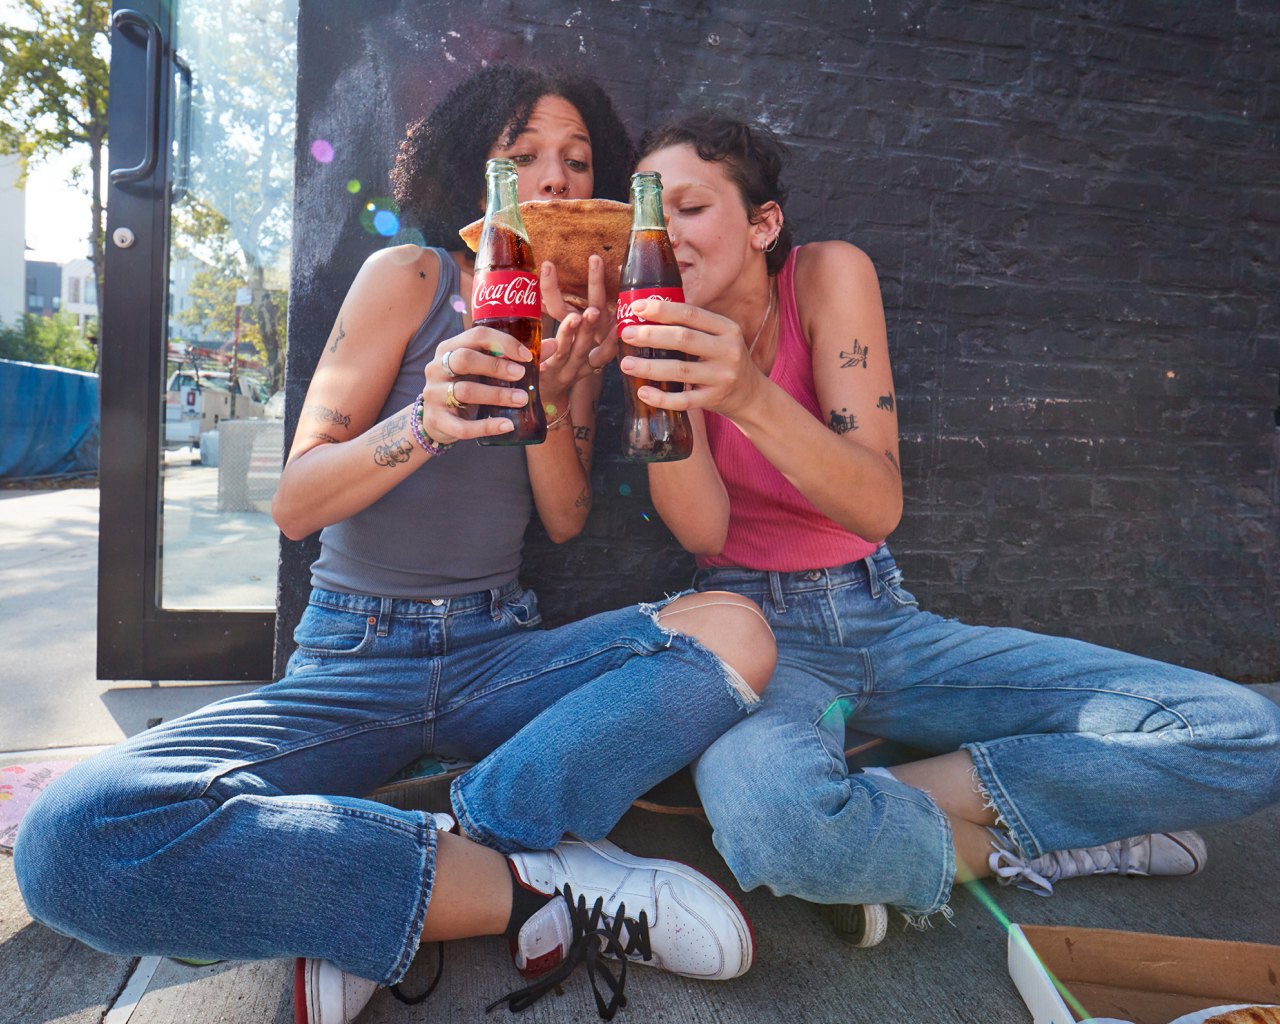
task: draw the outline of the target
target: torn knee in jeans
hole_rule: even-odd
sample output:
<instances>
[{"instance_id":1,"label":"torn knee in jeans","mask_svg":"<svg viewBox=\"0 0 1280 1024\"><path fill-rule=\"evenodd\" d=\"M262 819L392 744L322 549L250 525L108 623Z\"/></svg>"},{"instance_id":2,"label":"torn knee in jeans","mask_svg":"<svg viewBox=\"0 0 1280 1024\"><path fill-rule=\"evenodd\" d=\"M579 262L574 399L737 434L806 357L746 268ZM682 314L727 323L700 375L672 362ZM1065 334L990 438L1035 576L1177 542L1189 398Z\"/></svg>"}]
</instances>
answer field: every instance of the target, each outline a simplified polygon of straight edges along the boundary
<instances>
[{"instance_id":1,"label":"torn knee in jeans","mask_svg":"<svg viewBox=\"0 0 1280 1024\"><path fill-rule=\"evenodd\" d=\"M642 606L642 611L649 611L657 625L667 633L680 633L699 643L719 659L739 696L748 704L754 703L767 685L776 663L776 644L766 618L757 606L748 599L732 593L706 592L708 593L682 595L661 608Z\"/></svg>"}]
</instances>

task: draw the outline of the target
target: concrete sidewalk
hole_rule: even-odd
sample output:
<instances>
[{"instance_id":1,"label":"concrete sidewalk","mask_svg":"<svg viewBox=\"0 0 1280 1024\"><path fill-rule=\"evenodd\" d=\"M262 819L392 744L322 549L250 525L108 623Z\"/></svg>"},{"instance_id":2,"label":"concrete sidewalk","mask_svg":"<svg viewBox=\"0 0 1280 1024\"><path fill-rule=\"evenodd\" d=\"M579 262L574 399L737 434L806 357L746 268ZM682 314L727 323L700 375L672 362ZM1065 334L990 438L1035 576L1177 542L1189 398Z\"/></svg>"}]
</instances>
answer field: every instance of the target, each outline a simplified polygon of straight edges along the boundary
<instances>
[{"instance_id":1,"label":"concrete sidewalk","mask_svg":"<svg viewBox=\"0 0 1280 1024\"><path fill-rule=\"evenodd\" d=\"M635 853L679 859L706 871L738 896L755 927L757 966L732 984L701 984L637 967L628 975L628 1004L618 1021L776 1022L1029 1024L1031 1018L1006 973L1006 935L997 913L1017 922L1160 932L1176 935L1280 944L1280 806L1243 822L1204 831L1211 854L1207 871L1188 880L1099 878L1064 883L1051 900L985 882L980 896L958 889L952 901L954 920L923 933L907 930L895 914L885 943L866 951L837 942L815 906L760 890L740 894L699 819L632 810L611 837ZM152 685L149 681L101 682L95 679L96 489L0 493L0 708L0 765L76 757L246 686ZM292 960L187 967L168 960L105 955L30 921L17 890L11 858L0 857L0 1024L172 1024L179 1021L289 1024L293 1019ZM448 943L441 987L423 1005L409 1008L381 990L360 1019L360 1024L420 1021L478 1022L487 1019L482 1006L522 984L500 938ZM578 975L522 1015L521 1020L550 1024L597 1020L585 977ZM423 948L405 986L412 992L424 987L436 968L436 947ZM1280 684L1258 687L1277 700Z\"/></svg>"}]
</instances>

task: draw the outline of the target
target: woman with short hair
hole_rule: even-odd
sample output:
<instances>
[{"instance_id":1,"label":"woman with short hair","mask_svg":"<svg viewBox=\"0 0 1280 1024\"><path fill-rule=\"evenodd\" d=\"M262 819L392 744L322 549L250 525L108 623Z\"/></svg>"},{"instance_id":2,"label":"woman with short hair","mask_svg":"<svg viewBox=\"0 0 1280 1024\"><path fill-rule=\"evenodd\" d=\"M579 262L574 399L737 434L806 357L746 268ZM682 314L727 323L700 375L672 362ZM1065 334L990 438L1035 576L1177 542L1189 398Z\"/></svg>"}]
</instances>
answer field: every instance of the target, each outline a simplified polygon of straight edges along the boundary
<instances>
[{"instance_id":1,"label":"woman with short hair","mask_svg":"<svg viewBox=\"0 0 1280 1024\"><path fill-rule=\"evenodd\" d=\"M1067 639L973 626L918 610L885 543L903 512L895 395L879 284L867 254L842 240L793 245L784 219L783 148L767 130L716 114L678 116L642 139L639 169L662 175L664 209L687 303L650 302L642 317L658 324L623 330L631 345L683 352L693 360L622 358L622 372L646 379L684 382L681 393L641 387L640 399L662 408L690 410L697 441L690 460L649 466L653 503L682 544L698 556L697 587L731 590L759 602L778 638L779 663L759 711L714 742L695 765L695 779L719 848L744 889L763 885L822 904L894 905L917 925L946 908L953 881L994 875L1048 895L1060 879L1099 873L1188 875L1204 866L1205 845L1191 828L1242 817L1279 799L1280 707L1243 687L1194 671ZM912 764L850 772L843 753L845 725L935 754Z\"/></svg>"}]
</instances>

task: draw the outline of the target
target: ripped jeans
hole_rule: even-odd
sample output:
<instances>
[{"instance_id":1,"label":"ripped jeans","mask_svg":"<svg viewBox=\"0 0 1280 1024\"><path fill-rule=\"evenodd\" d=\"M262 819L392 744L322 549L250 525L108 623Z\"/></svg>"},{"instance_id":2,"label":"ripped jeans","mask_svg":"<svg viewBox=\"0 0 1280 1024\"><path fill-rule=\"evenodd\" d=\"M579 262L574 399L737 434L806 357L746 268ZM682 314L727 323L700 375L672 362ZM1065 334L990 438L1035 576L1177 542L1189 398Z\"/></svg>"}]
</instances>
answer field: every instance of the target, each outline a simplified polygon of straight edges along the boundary
<instances>
[{"instance_id":1,"label":"ripped jeans","mask_svg":"<svg viewBox=\"0 0 1280 1024\"><path fill-rule=\"evenodd\" d=\"M864 561L829 569L783 573L728 568L700 570L696 587L734 591L758 602L778 638L778 666L756 712L713 743L695 765L695 778L718 848L745 890L760 886L818 903L889 903L917 924L946 905L953 881L954 855L948 819L925 793L890 778L848 771L843 753L846 726L936 754L967 748L990 803L1022 852L1030 856L1240 818L1280 800L1280 708L1249 689L1205 674L1073 640L1009 629L970 626L918 610L886 546Z\"/></svg>"},{"instance_id":2,"label":"ripped jeans","mask_svg":"<svg viewBox=\"0 0 1280 1024\"><path fill-rule=\"evenodd\" d=\"M434 879L436 838L429 816L361 799L407 764L425 754L481 762L453 783L452 801L465 832L502 851L551 848L567 832L599 839L619 820L634 798L690 761L758 701L705 647L657 625L654 605L619 609L550 631L542 630L534 595L515 585L437 602L370 598L316 590L294 635L299 645L282 680L140 733L70 770L41 795L20 826L14 857L19 886L34 919L109 953L210 959L321 957L356 975L390 985L402 976L416 951Z\"/></svg>"}]
</instances>

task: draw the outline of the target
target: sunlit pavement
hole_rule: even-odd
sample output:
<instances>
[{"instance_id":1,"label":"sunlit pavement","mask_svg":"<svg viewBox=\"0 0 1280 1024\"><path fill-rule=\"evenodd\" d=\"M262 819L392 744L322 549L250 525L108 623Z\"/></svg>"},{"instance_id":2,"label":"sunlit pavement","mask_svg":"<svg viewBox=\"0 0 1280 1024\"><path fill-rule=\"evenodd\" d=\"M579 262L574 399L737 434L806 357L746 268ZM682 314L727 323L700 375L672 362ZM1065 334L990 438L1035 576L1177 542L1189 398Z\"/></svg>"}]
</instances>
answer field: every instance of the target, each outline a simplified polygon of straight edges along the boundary
<instances>
[{"instance_id":1,"label":"sunlit pavement","mask_svg":"<svg viewBox=\"0 0 1280 1024\"><path fill-rule=\"evenodd\" d=\"M96 677L96 630L99 491L95 488L71 488L60 490L0 490L0 717L0 761L30 760L25 751L105 746L144 729L158 719L169 720L223 696L251 688L245 685L178 685L161 681L99 681ZM253 576L269 572L268 592L274 595L275 537L245 539L240 515L221 534L189 528L173 544L176 558L190 560L189 550L204 549L206 555L196 592L221 574L232 577L232 594L255 596ZM210 519L199 502L207 503L207 483L199 487L185 486L184 514L197 522ZM234 548L235 558L223 555Z\"/></svg>"}]
</instances>

